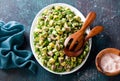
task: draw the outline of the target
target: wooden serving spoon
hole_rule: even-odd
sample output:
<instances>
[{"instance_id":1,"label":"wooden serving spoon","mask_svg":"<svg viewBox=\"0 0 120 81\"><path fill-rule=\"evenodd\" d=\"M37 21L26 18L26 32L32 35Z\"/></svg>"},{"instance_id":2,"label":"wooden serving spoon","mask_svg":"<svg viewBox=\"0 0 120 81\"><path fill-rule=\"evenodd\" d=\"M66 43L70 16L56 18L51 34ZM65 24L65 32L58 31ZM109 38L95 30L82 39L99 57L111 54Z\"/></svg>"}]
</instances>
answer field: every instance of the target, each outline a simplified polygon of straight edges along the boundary
<instances>
[{"instance_id":1,"label":"wooden serving spoon","mask_svg":"<svg viewBox=\"0 0 120 81\"><path fill-rule=\"evenodd\" d=\"M83 44L82 43L82 48L81 48L77 51L70 51L69 49L65 48L64 49L65 54L68 56L73 57L77 57L78 56L83 52L84 48L84 47L86 43L89 39L103 31L103 26L97 26L93 28L85 38Z\"/></svg>"},{"instance_id":2,"label":"wooden serving spoon","mask_svg":"<svg viewBox=\"0 0 120 81\"><path fill-rule=\"evenodd\" d=\"M68 37L68 38L65 40L64 45L66 48L68 44L71 39L72 39L72 41L69 47L69 50L72 50L76 43L78 43L77 47L76 45L76 50L74 51L76 51L80 48L82 47L84 41L84 37L85 31L90 24L94 21L96 17L96 13L94 12L90 12L87 16L85 21L82 26L81 29L76 32Z\"/></svg>"}]
</instances>

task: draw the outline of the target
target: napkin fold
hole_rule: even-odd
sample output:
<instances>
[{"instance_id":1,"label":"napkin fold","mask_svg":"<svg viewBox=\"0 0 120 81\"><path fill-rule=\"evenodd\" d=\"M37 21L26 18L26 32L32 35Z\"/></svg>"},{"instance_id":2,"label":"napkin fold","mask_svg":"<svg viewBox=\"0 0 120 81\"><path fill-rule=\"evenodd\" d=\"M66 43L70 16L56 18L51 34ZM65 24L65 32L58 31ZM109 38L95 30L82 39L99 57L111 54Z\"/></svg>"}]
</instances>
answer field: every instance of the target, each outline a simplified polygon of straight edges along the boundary
<instances>
[{"instance_id":1,"label":"napkin fold","mask_svg":"<svg viewBox=\"0 0 120 81\"><path fill-rule=\"evenodd\" d=\"M0 69L4 69L19 68L26 68L30 70L34 73L36 72L37 68L37 67L34 60L33 59L33 54L28 50L22 50L20 49L24 42L24 30L25 32L24 26L19 23L15 21L11 21L5 24L3 21L0 21Z\"/></svg>"}]
</instances>

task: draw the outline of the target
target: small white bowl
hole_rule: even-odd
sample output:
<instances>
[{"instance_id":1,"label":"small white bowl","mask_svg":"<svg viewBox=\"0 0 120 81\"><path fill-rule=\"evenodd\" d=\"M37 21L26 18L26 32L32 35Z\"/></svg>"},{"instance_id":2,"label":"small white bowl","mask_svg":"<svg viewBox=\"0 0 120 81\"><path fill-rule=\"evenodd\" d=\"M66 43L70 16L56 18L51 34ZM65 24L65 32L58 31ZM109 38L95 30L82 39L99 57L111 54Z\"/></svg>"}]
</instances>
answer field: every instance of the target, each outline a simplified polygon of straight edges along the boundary
<instances>
[{"instance_id":1,"label":"small white bowl","mask_svg":"<svg viewBox=\"0 0 120 81\"><path fill-rule=\"evenodd\" d=\"M33 39L33 29L34 31L36 24L37 26L38 19L39 17L45 9L48 9L54 6L65 6L71 9L71 11L73 11L76 15L80 16L81 20L84 22L85 21L85 17L83 15L79 10L72 6L64 3L53 3L55 4L51 4L45 7L41 10L40 10L34 19L31 27L30 34L30 43L33 54L36 59L41 66L48 71L52 73L57 74L63 75L72 73L76 71L82 67L85 63L88 58L89 54L91 49L92 39L89 40L89 45L90 43L89 47L89 51L86 57L82 63L72 70L68 72L55 72L51 70L44 66L43 65L39 60L35 52L33 41L34 37ZM89 27L86 31L87 35L88 34L90 30Z\"/></svg>"}]
</instances>

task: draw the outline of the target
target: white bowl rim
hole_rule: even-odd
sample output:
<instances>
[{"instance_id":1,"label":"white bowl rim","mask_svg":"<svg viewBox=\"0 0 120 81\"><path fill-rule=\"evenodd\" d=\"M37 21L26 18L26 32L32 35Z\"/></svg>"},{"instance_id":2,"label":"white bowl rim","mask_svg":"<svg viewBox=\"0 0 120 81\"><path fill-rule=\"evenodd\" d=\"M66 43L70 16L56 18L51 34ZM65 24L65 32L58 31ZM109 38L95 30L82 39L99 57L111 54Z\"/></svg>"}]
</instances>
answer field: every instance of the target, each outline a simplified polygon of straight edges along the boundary
<instances>
[{"instance_id":1,"label":"white bowl rim","mask_svg":"<svg viewBox=\"0 0 120 81\"><path fill-rule=\"evenodd\" d=\"M82 67L85 63L88 58L89 54L90 54L92 42L92 39L89 40L89 45L90 43L89 47L89 51L86 57L82 62L81 64L76 67L72 70L68 72L55 72L49 69L42 64L39 60L36 54L35 53L33 41L33 30L35 26L37 23L39 15L41 15L41 14L44 10L49 8L53 6L65 6L69 8L76 14L79 16L80 16L81 19L84 23L85 19L85 18L83 14L76 8L68 4L64 3L52 3L54 4L49 4L49 5L43 8L38 12L33 21L32 24L30 31L30 43L31 49L35 58L40 65L45 69L50 72L54 74L64 75L72 73L76 71ZM90 28L89 27L86 31L87 35L90 31Z\"/></svg>"}]
</instances>

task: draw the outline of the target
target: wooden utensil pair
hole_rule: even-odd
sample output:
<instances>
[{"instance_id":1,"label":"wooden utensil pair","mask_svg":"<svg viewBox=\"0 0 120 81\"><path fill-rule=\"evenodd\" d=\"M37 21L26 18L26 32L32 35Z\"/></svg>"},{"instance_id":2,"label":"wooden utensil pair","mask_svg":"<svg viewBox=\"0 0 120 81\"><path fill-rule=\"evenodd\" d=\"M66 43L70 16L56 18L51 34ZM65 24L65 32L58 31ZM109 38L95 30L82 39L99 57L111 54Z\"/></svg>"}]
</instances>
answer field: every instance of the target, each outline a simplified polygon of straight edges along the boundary
<instances>
[{"instance_id":1,"label":"wooden utensil pair","mask_svg":"<svg viewBox=\"0 0 120 81\"><path fill-rule=\"evenodd\" d=\"M89 39L103 31L103 27L101 26L97 26L92 29L86 37L84 36L85 34L85 30L86 32L87 27L89 27L91 23L95 20L96 16L96 13L94 12L90 12L87 16L85 21L82 26L80 30L79 30L73 34L72 34L65 40L64 45L65 46L64 51L67 56L78 56L83 52L85 44L87 43L85 42L89 40ZM72 41L68 49L67 46L71 39L72 39Z\"/></svg>"}]
</instances>

